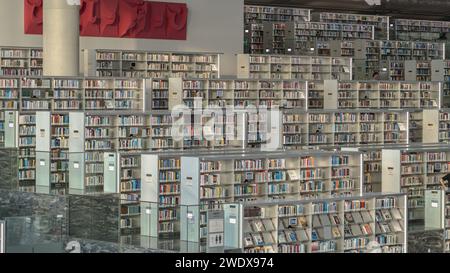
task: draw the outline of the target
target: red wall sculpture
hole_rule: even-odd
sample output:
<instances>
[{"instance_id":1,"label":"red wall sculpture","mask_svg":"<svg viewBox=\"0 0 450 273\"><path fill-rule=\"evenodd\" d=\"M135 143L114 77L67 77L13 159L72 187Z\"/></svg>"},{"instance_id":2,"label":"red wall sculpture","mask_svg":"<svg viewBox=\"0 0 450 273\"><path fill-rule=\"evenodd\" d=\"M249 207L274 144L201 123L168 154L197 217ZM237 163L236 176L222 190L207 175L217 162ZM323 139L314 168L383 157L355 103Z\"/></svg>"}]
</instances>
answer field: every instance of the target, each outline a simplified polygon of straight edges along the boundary
<instances>
[{"instance_id":1,"label":"red wall sculpture","mask_svg":"<svg viewBox=\"0 0 450 273\"><path fill-rule=\"evenodd\" d=\"M24 14L25 22L24 26L26 35L27 34L42 34L43 11L43 4L42 0L25 0L24 3L24 7L25 11Z\"/></svg>"},{"instance_id":2,"label":"red wall sculpture","mask_svg":"<svg viewBox=\"0 0 450 273\"><path fill-rule=\"evenodd\" d=\"M105 37L136 38L151 39L162 39L187 40L187 29L188 9L186 4L176 3L157 2L141 0L81 0L80 15L80 36ZM24 0L24 30L25 34L42 34L43 28L43 0Z\"/></svg>"}]
</instances>

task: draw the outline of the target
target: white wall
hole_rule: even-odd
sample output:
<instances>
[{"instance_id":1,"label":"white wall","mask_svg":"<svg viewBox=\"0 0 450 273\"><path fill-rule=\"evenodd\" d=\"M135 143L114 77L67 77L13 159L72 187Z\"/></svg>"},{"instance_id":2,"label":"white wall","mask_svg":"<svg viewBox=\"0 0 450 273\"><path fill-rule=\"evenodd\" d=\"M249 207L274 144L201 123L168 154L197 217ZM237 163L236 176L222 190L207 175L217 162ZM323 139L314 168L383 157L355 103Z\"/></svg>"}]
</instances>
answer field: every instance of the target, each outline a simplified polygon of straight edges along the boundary
<instances>
[{"instance_id":1,"label":"white wall","mask_svg":"<svg viewBox=\"0 0 450 273\"><path fill-rule=\"evenodd\" d=\"M80 40L80 49L113 49L146 50L181 51L212 52L222 52L226 54L222 57L222 75L235 75L236 65L236 59L235 54L242 53L243 49L243 4L244 0L163 0L166 2L176 2L187 3L189 10L187 41L180 41L145 39L91 38L93 37L82 37ZM0 0L0 45L5 46L31 46L42 47L42 37L39 35L24 35L23 10L23 0Z\"/></svg>"}]
</instances>

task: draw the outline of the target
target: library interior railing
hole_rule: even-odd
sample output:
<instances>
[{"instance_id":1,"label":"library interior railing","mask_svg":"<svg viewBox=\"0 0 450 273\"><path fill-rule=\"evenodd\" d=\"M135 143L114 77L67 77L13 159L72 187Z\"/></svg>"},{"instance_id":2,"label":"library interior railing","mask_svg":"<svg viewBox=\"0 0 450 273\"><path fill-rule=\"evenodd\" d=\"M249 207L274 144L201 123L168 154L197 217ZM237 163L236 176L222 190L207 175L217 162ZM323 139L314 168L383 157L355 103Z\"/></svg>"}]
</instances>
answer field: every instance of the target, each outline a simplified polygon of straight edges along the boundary
<instances>
[{"instance_id":1,"label":"library interior railing","mask_svg":"<svg viewBox=\"0 0 450 273\"><path fill-rule=\"evenodd\" d=\"M34 178L26 182L18 175L24 155L20 155L16 149L0 148L0 225L4 221L6 240L0 237L0 242L6 242L6 252L80 252L84 253L99 252L243 252L277 251L284 252L347 252L355 250L363 253L369 241L386 244L383 252L406 252L409 225L407 221L408 210L405 194L368 194L351 196L310 199L284 199L275 204L262 199L254 203L242 203L237 200L233 203L230 198L224 198L222 193L205 196L196 202L188 203L182 199L177 186L171 191L158 194L158 202L141 202L141 191L134 188L118 192L119 182L116 177L102 172L97 180L103 182L93 188L72 188L86 183L83 173L77 174L78 169L84 169L82 162L83 153L69 153L67 159L52 157L47 153L36 152L33 165L35 174L27 177ZM360 210L368 218L362 220L363 231L343 233L344 215L356 213L359 219ZM324 213L319 210L330 206L335 209L324 211L328 218L336 216L341 219L335 234L326 232L325 226L317 226L314 219ZM384 231L377 226L391 220L378 218L377 214L387 212L395 216L398 224ZM306 219L306 243L295 244L302 233L292 234L293 226L298 227L301 219ZM117 172L117 168L110 168L107 159L96 159L101 165L97 171ZM325 230L314 239L313 230L318 227ZM153 183L154 179L146 177L144 183ZM249 242L252 246L248 246L246 234L252 234ZM68 177L54 184L55 178ZM284 235L280 237L277 231L283 231ZM356 235L365 240L355 240ZM283 217L289 220L287 227ZM295 209L292 213L284 209ZM287 245L294 243L296 248Z\"/></svg>"},{"instance_id":2,"label":"library interior railing","mask_svg":"<svg viewBox=\"0 0 450 273\"><path fill-rule=\"evenodd\" d=\"M121 204L126 204L129 200L122 200L116 196L107 194L87 195L58 195L0 189L0 221L5 223L4 237L0 241L5 243L4 248L7 253L101 253L129 252L136 253L167 252L205 252L205 244L200 242L198 223L188 221L183 225L186 232L181 232L179 225L180 219L178 211L190 212L200 210L199 206L177 206L176 211L170 218L162 219L157 216L163 216L158 212L160 204L145 202L134 202L138 208L142 208L144 213L136 212L125 215L121 213ZM170 223L171 220L173 224L173 230L169 230ZM195 229L194 224L197 228L197 233L191 231ZM181 240L180 233L185 235ZM165 226L167 230L161 230Z\"/></svg>"}]
</instances>

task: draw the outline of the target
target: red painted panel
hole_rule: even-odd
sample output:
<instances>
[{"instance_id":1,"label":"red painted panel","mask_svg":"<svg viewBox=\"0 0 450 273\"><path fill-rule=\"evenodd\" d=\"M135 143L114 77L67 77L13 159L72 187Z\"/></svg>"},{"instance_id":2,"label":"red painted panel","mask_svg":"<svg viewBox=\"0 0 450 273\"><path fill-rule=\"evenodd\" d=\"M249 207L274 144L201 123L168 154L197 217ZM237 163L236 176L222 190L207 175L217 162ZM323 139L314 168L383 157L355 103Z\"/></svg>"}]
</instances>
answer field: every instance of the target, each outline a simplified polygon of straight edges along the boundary
<instances>
[{"instance_id":1,"label":"red painted panel","mask_svg":"<svg viewBox=\"0 0 450 273\"><path fill-rule=\"evenodd\" d=\"M118 25L119 27L119 0L100 0L100 37L118 37L119 30Z\"/></svg>"},{"instance_id":2,"label":"red painted panel","mask_svg":"<svg viewBox=\"0 0 450 273\"><path fill-rule=\"evenodd\" d=\"M81 0L80 15L80 36L100 36L100 0Z\"/></svg>"},{"instance_id":3,"label":"red painted panel","mask_svg":"<svg viewBox=\"0 0 450 273\"><path fill-rule=\"evenodd\" d=\"M80 15L80 36L108 37L136 38L155 39L167 39L186 40L187 30L188 9L186 4L158 2L139 0L81 0ZM42 34L43 8L43 0L24 0L24 30L25 34Z\"/></svg>"},{"instance_id":4,"label":"red painted panel","mask_svg":"<svg viewBox=\"0 0 450 273\"><path fill-rule=\"evenodd\" d=\"M24 3L24 29L26 34L42 34L43 11L43 4L42 0L25 0Z\"/></svg>"},{"instance_id":5,"label":"red painted panel","mask_svg":"<svg viewBox=\"0 0 450 273\"><path fill-rule=\"evenodd\" d=\"M166 30L167 26L166 15L166 3L160 2L147 2L150 7L150 12L147 14L148 20L150 24L150 37L156 39L166 39L167 35L167 31Z\"/></svg>"},{"instance_id":6,"label":"red painted panel","mask_svg":"<svg viewBox=\"0 0 450 273\"><path fill-rule=\"evenodd\" d=\"M168 3L166 11L167 11L167 38L170 39L182 40L186 40L188 10L186 4L174 4Z\"/></svg>"}]
</instances>

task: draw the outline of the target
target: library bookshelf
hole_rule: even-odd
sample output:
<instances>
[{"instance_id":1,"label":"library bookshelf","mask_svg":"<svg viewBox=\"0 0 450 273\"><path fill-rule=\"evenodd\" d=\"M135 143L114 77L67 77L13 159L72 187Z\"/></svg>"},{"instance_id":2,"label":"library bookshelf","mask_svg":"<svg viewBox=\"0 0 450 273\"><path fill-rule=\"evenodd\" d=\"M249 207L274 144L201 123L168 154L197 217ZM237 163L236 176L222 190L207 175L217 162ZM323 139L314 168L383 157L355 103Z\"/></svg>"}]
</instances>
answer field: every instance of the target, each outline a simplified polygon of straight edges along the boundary
<instances>
[{"instance_id":1,"label":"library bookshelf","mask_svg":"<svg viewBox=\"0 0 450 273\"><path fill-rule=\"evenodd\" d=\"M191 222L181 221L181 240L197 243L202 243L206 237L207 231L205 227L207 220L205 211L221 209L225 203L271 199L285 199L292 198L301 199L314 197L347 196L361 193L361 187L360 166L361 154L352 152L341 153L313 151L309 152L291 151L284 152L268 152L232 154L224 155L219 158L215 156L181 157L181 219L187 219L188 215L193 217Z\"/></svg>"},{"instance_id":2,"label":"library bookshelf","mask_svg":"<svg viewBox=\"0 0 450 273\"><path fill-rule=\"evenodd\" d=\"M352 76L352 62L351 58L345 57L323 57L299 56L295 55L291 56L281 55L267 55L245 54L238 54L237 65L237 74L238 78L268 79L286 79L309 80L330 80L334 79L341 80L350 80Z\"/></svg>"},{"instance_id":3,"label":"library bookshelf","mask_svg":"<svg viewBox=\"0 0 450 273\"><path fill-rule=\"evenodd\" d=\"M2 46L0 49L0 76L43 76L43 52L42 48L13 47Z\"/></svg>"},{"instance_id":4,"label":"library bookshelf","mask_svg":"<svg viewBox=\"0 0 450 273\"><path fill-rule=\"evenodd\" d=\"M243 211L237 221L241 231L236 234L225 228L225 235L238 237L236 248L240 248L246 253L401 253L407 253L407 243L406 198L405 194L368 194L363 196L329 198L310 200L286 200L251 202L238 204L234 206L241 206Z\"/></svg>"},{"instance_id":5,"label":"library bookshelf","mask_svg":"<svg viewBox=\"0 0 450 273\"><path fill-rule=\"evenodd\" d=\"M442 146L440 147L412 148L382 149L382 192L402 192L407 194L408 198L408 219L411 230L419 230L424 227L425 215L425 190L441 189L440 179L448 173L448 169L450 165L449 156L450 156L448 146Z\"/></svg>"},{"instance_id":6,"label":"library bookshelf","mask_svg":"<svg viewBox=\"0 0 450 273\"><path fill-rule=\"evenodd\" d=\"M116 77L139 78L165 78L172 77L195 78L220 78L220 57L221 53L181 52L134 51L99 49L94 50L83 50L83 69L85 77Z\"/></svg>"},{"instance_id":7,"label":"library bookshelf","mask_svg":"<svg viewBox=\"0 0 450 273\"><path fill-rule=\"evenodd\" d=\"M255 54L264 54L266 49L281 53L288 52L288 47L293 48L289 43L293 37L292 33L293 31L294 22L310 21L311 11L307 9L292 8L286 7L276 7L249 5L244 5L244 52Z\"/></svg>"},{"instance_id":8,"label":"library bookshelf","mask_svg":"<svg viewBox=\"0 0 450 273\"><path fill-rule=\"evenodd\" d=\"M363 80L371 80L374 72L379 72L380 79L387 80L431 80L430 62L433 60L444 60L445 56L446 44L441 42L411 41L381 40L355 40L353 41L335 41L321 42L316 45L317 48L322 48L322 55L336 57L349 57L353 58L354 64L354 79ZM406 79L405 70L411 70ZM411 61L418 61L416 63Z\"/></svg>"},{"instance_id":9,"label":"library bookshelf","mask_svg":"<svg viewBox=\"0 0 450 273\"><path fill-rule=\"evenodd\" d=\"M373 25L375 33L375 39L385 39L389 40L389 24L390 20L389 16L372 15L362 14L339 13L331 12L313 12L312 15L313 20L322 22L331 23L355 24L366 25Z\"/></svg>"}]
</instances>

